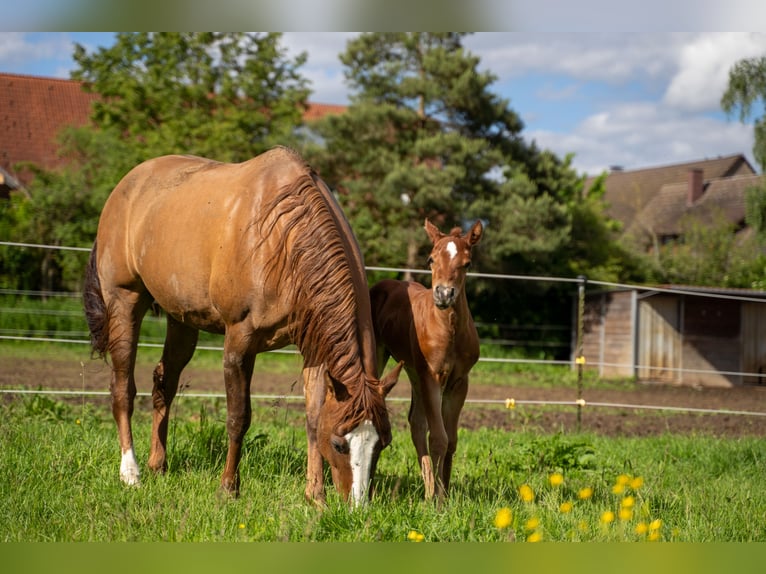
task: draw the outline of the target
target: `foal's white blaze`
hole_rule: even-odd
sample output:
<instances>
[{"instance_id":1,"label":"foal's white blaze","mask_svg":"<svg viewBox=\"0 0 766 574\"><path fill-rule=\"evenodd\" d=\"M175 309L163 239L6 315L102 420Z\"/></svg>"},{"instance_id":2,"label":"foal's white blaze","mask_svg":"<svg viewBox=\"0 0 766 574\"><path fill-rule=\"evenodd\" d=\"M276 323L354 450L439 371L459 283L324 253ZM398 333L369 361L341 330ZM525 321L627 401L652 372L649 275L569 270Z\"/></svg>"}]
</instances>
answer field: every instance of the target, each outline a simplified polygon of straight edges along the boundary
<instances>
[{"instance_id":1,"label":"foal's white blaze","mask_svg":"<svg viewBox=\"0 0 766 574\"><path fill-rule=\"evenodd\" d=\"M122 452L120 468L120 477L123 482L128 485L138 485L140 472L132 445L130 448Z\"/></svg>"},{"instance_id":2,"label":"foal's white blaze","mask_svg":"<svg viewBox=\"0 0 766 574\"><path fill-rule=\"evenodd\" d=\"M349 445L350 462L353 478L351 492L353 506L357 506L366 502L366 496L369 486L373 452L379 439L377 431L370 420L365 420L361 424L344 436Z\"/></svg>"},{"instance_id":3,"label":"foal's white blaze","mask_svg":"<svg viewBox=\"0 0 766 574\"><path fill-rule=\"evenodd\" d=\"M456 257L457 253L457 249L456 244L452 241L451 241L446 245L446 249L450 255L450 259L454 259Z\"/></svg>"}]
</instances>

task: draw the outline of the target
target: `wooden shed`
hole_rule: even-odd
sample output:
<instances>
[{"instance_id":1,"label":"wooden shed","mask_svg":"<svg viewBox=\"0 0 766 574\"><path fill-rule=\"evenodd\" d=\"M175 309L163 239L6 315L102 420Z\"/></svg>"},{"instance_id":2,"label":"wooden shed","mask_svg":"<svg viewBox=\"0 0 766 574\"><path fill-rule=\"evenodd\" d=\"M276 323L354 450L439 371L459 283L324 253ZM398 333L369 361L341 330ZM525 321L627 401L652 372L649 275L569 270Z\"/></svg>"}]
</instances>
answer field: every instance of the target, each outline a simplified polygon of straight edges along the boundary
<instances>
[{"instance_id":1,"label":"wooden shed","mask_svg":"<svg viewBox=\"0 0 766 574\"><path fill-rule=\"evenodd\" d=\"M698 386L727 387L747 384L766 385L766 292L738 289L732 290L694 287L658 289L628 288L588 293L585 298L583 329L583 355L589 368L595 368L603 378L634 377L638 380ZM572 349L576 349L577 323L575 319Z\"/></svg>"}]
</instances>

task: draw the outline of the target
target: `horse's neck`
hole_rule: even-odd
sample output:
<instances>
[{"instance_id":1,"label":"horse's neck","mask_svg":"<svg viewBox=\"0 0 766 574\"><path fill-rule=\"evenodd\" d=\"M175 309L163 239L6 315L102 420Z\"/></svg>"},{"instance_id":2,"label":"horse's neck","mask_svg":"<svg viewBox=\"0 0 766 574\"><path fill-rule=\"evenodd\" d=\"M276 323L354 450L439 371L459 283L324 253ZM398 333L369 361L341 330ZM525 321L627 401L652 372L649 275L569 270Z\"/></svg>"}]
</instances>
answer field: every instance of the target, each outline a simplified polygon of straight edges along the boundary
<instances>
[{"instance_id":1,"label":"horse's neck","mask_svg":"<svg viewBox=\"0 0 766 574\"><path fill-rule=\"evenodd\" d=\"M454 341L458 333L462 331L472 318L465 294L461 293L453 306L443 310L436 307L429 292L431 313L434 318L434 322L442 329L449 334L450 341Z\"/></svg>"}]
</instances>

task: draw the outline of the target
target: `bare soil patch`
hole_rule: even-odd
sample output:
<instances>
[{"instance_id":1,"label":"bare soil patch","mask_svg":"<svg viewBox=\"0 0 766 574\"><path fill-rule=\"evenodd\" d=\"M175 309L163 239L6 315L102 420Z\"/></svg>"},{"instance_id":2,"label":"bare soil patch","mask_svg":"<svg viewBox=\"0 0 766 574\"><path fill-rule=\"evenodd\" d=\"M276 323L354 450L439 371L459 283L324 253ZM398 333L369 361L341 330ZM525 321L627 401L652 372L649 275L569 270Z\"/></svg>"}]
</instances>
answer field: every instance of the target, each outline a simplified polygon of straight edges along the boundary
<instances>
[{"instance_id":1,"label":"bare soil patch","mask_svg":"<svg viewBox=\"0 0 766 574\"><path fill-rule=\"evenodd\" d=\"M766 387L702 388L667 386L656 384L631 384L620 390L584 388L585 405L580 409L579 429L608 436L648 436L666 433L703 434L725 437L766 436L766 417L743 413L766 413ZM523 378L515 375L512 386L488 386L473 378L460 426L473 429L487 427L546 432L575 432L578 428L578 408L572 404L556 406L542 406L524 401L563 401L573 404L577 399L576 389L568 388L540 388L524 386ZM21 359L0 356L0 389L41 389L83 391L109 391L110 369L101 361L88 361L81 365L79 361ZM273 395L294 397L291 408L301 409L302 387L298 373L281 375L258 372L257 363L251 392L259 400L274 401ZM192 365L183 374L181 384L184 393L223 393L222 371L196 368ZM403 380L393 391L389 402L393 424L406 429L409 391L409 384ZM136 373L139 392L151 391L152 366L138 366ZM514 399L516 407L510 410L505 407L505 399ZM639 406L664 407L682 410L638 409ZM108 398L95 396L87 400L108 402ZM709 409L723 412L714 413L700 412L692 409ZM2 400L11 400L7 393Z\"/></svg>"}]
</instances>

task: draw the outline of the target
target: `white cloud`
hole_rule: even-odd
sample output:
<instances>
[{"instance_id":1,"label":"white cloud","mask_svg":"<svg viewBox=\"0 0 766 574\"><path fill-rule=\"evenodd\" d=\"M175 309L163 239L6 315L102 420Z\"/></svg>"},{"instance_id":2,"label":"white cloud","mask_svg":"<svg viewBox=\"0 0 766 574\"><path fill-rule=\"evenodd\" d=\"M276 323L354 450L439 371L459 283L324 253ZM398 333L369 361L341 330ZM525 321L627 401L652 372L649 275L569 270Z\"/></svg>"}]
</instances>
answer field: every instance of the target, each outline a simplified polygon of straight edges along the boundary
<instances>
[{"instance_id":1,"label":"white cloud","mask_svg":"<svg viewBox=\"0 0 766 574\"><path fill-rule=\"evenodd\" d=\"M711 33L699 35L683 47L679 55L678 71L669 83L663 99L665 103L682 110L695 111L720 110L720 100L728 84L728 73L733 64L742 59L763 55L766 50L766 35L753 33Z\"/></svg>"},{"instance_id":2,"label":"white cloud","mask_svg":"<svg viewBox=\"0 0 766 574\"><path fill-rule=\"evenodd\" d=\"M570 132L565 134L539 130L527 132L526 137L537 142L540 147L551 149L561 157L570 152L576 152L573 163L578 172L597 174L615 164L630 169L684 162L730 154L745 153L752 164L752 127L733 122L727 122L699 115L678 114L674 110L657 106L650 102L620 104L587 117Z\"/></svg>"}]
</instances>

